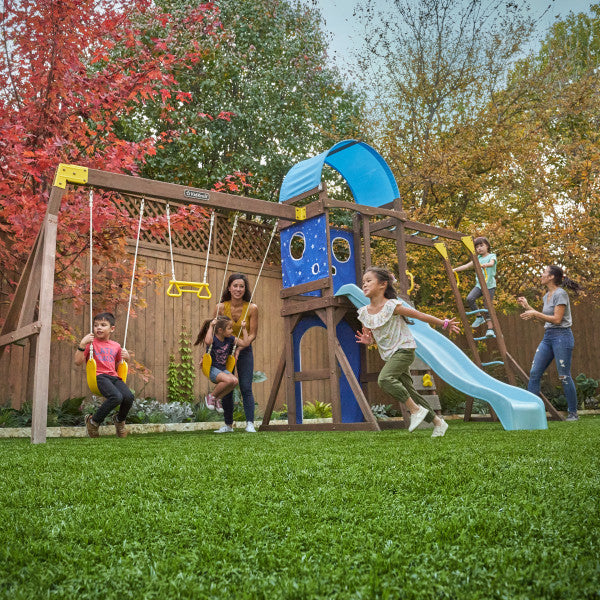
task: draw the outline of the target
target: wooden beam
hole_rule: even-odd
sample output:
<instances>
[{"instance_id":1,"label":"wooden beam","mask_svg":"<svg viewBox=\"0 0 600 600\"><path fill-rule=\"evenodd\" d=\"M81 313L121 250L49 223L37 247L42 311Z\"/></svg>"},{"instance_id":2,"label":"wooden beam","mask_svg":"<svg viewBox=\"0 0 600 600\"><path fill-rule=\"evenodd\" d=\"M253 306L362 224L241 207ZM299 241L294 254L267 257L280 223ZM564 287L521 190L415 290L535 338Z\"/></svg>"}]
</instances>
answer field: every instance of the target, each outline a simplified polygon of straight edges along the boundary
<instances>
[{"instance_id":1,"label":"wooden beam","mask_svg":"<svg viewBox=\"0 0 600 600\"><path fill-rule=\"evenodd\" d=\"M304 294L306 293L324 289L330 287L331 283L329 276L320 279L291 287L282 289L279 296L283 299L298 295Z\"/></svg>"},{"instance_id":2,"label":"wooden beam","mask_svg":"<svg viewBox=\"0 0 600 600\"><path fill-rule=\"evenodd\" d=\"M42 246L43 250L39 307L39 316L40 326L34 370L31 442L35 444L46 442L47 409L48 403L50 363L54 278L58 216L51 214L47 214L44 220Z\"/></svg>"},{"instance_id":3,"label":"wooden beam","mask_svg":"<svg viewBox=\"0 0 600 600\"><path fill-rule=\"evenodd\" d=\"M294 380L297 382L329 379L330 375L330 369L312 369L314 370L309 370L297 372L294 373Z\"/></svg>"},{"instance_id":4,"label":"wooden beam","mask_svg":"<svg viewBox=\"0 0 600 600\"><path fill-rule=\"evenodd\" d=\"M317 309L324 308L330 306L341 307L348 306L348 302L345 298L332 296L319 298L313 297L304 301L299 301L289 299L285 301L281 311L281 315L285 316L313 311Z\"/></svg>"},{"instance_id":5,"label":"wooden beam","mask_svg":"<svg viewBox=\"0 0 600 600\"><path fill-rule=\"evenodd\" d=\"M375 426L377 431L379 430L379 426L372 412L371 408L355 375L339 341L336 339L335 349L336 357L349 384L352 390L356 400L360 407L366 422L368 422Z\"/></svg>"},{"instance_id":6,"label":"wooden beam","mask_svg":"<svg viewBox=\"0 0 600 600\"><path fill-rule=\"evenodd\" d=\"M325 310L328 352L328 361L330 398L332 406L332 417L334 423L342 423L340 388L337 370L336 353L336 344L338 343L336 335L336 329L334 321L333 307L327 307Z\"/></svg>"},{"instance_id":7,"label":"wooden beam","mask_svg":"<svg viewBox=\"0 0 600 600\"><path fill-rule=\"evenodd\" d=\"M318 186L282 202L282 204L287 204L292 205L302 200L311 196L319 193L322 189L322 184L319 184Z\"/></svg>"},{"instance_id":8,"label":"wooden beam","mask_svg":"<svg viewBox=\"0 0 600 600\"><path fill-rule=\"evenodd\" d=\"M378 431L379 427L377 423L364 422L356 423L311 423L308 421L307 423L297 424L275 424L261 425L259 429L262 431Z\"/></svg>"},{"instance_id":9,"label":"wooden beam","mask_svg":"<svg viewBox=\"0 0 600 600\"><path fill-rule=\"evenodd\" d=\"M273 217L293 222L296 221L296 210L294 206L246 197L170 183L163 182L93 169L89 169L87 185L127 194L135 194L150 198L174 200L182 204L206 206L228 210L246 212L267 217Z\"/></svg>"},{"instance_id":10,"label":"wooden beam","mask_svg":"<svg viewBox=\"0 0 600 600\"><path fill-rule=\"evenodd\" d=\"M265 425L269 424L284 374L286 363L286 355L285 351L281 356L276 370L269 396L265 409L262 423Z\"/></svg>"},{"instance_id":11,"label":"wooden beam","mask_svg":"<svg viewBox=\"0 0 600 600\"><path fill-rule=\"evenodd\" d=\"M22 327L8 334L0 336L0 346L5 346L14 343L18 341L29 337L35 335L39 334L41 328L41 324L40 320L30 324Z\"/></svg>"},{"instance_id":12,"label":"wooden beam","mask_svg":"<svg viewBox=\"0 0 600 600\"><path fill-rule=\"evenodd\" d=\"M354 211L364 215L375 216L388 216L403 220L407 219L404 211L398 211L379 208L381 207L372 207L370 206L327 198L323 203L323 208L339 208Z\"/></svg>"},{"instance_id":13,"label":"wooden beam","mask_svg":"<svg viewBox=\"0 0 600 600\"><path fill-rule=\"evenodd\" d=\"M297 423L295 386L294 377L295 368L294 363L293 340L293 329L294 331L293 317L284 316L284 332L285 348L284 352L285 360L285 391L288 419L288 423L295 424Z\"/></svg>"}]
</instances>

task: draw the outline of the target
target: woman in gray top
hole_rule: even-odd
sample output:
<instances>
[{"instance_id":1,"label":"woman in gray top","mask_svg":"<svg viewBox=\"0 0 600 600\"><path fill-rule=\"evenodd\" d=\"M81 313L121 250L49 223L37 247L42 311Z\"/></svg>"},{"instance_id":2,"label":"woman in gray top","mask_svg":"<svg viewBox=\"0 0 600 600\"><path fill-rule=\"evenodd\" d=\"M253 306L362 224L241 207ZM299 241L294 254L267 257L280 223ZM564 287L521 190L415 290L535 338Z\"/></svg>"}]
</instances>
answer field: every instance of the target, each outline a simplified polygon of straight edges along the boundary
<instances>
[{"instance_id":1,"label":"woman in gray top","mask_svg":"<svg viewBox=\"0 0 600 600\"><path fill-rule=\"evenodd\" d=\"M527 310L521 314L521 318L528 320L532 319L544 322L544 336L536 351L531 369L528 390L535 394L539 394L542 375L554 359L567 402L568 414L567 421L574 421L578 420L577 411L577 396L575 386L571 374L571 363L574 344L574 339L571 328L572 322L569 297L563 286L578 292L581 288L578 284L564 276L563 270L554 264L545 268L541 277L542 284L546 286L547 292L543 297L543 308L542 313L531 308L525 297L518 297L518 303Z\"/></svg>"}]
</instances>

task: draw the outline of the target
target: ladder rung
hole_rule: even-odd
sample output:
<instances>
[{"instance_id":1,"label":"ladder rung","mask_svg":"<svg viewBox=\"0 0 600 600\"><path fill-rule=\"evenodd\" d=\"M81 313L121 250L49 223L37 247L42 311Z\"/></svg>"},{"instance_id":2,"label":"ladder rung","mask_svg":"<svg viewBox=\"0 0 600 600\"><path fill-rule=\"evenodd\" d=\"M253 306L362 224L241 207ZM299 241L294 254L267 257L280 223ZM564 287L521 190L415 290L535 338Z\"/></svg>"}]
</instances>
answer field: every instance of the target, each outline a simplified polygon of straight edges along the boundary
<instances>
[{"instance_id":1,"label":"ladder rung","mask_svg":"<svg viewBox=\"0 0 600 600\"><path fill-rule=\"evenodd\" d=\"M488 310L484 308L483 309L479 309L472 311L467 312L464 314L468 315L471 315L480 313L484 312L488 312Z\"/></svg>"},{"instance_id":2,"label":"ladder rung","mask_svg":"<svg viewBox=\"0 0 600 600\"><path fill-rule=\"evenodd\" d=\"M480 364L482 365L480 366L485 367L495 365L502 365L505 363L502 361L492 361L490 362Z\"/></svg>"}]
</instances>

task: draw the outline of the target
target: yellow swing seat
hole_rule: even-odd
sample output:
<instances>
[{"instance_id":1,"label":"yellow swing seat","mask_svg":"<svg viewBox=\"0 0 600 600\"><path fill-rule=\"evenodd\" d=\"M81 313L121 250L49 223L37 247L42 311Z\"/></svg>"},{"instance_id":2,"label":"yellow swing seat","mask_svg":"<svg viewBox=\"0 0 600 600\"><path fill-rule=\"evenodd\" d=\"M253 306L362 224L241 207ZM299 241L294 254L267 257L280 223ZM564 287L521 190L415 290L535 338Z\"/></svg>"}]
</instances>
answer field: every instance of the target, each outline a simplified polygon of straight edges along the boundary
<instances>
[{"instance_id":1,"label":"yellow swing seat","mask_svg":"<svg viewBox=\"0 0 600 600\"><path fill-rule=\"evenodd\" d=\"M208 378L210 377L210 371L212 364L212 358L210 354L209 353L205 353L202 358L201 369L203 374Z\"/></svg>"},{"instance_id":2,"label":"yellow swing seat","mask_svg":"<svg viewBox=\"0 0 600 600\"><path fill-rule=\"evenodd\" d=\"M86 362L86 373L87 383L90 390L94 395L101 395L97 385L97 363L93 357ZM126 361L122 360L117 367L117 374L122 381L126 383L128 372L128 364Z\"/></svg>"},{"instance_id":3,"label":"yellow swing seat","mask_svg":"<svg viewBox=\"0 0 600 600\"><path fill-rule=\"evenodd\" d=\"M94 395L100 396L101 394L98 388L97 383L97 364L94 358L89 358L86 364L86 373L87 383L90 390Z\"/></svg>"},{"instance_id":4,"label":"yellow swing seat","mask_svg":"<svg viewBox=\"0 0 600 600\"><path fill-rule=\"evenodd\" d=\"M195 293L199 299L209 300L212 296L210 291L208 282L193 282L170 280L168 289L167 290L167 295L171 297L181 297L183 293Z\"/></svg>"},{"instance_id":5,"label":"yellow swing seat","mask_svg":"<svg viewBox=\"0 0 600 600\"><path fill-rule=\"evenodd\" d=\"M201 366L202 373L208 378L210 377L210 371L212 364L212 357L208 352L203 355ZM233 355L229 355L226 362L226 370L232 373L236 363L235 357Z\"/></svg>"}]
</instances>

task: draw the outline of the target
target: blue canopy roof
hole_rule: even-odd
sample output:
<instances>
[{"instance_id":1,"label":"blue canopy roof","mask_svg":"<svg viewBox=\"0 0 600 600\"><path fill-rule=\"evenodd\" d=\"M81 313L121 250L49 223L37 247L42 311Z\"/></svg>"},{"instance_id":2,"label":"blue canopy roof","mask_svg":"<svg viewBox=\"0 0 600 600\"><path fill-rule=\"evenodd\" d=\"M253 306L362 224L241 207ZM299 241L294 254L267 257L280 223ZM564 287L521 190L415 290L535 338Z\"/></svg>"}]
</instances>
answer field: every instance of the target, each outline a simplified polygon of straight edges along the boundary
<instances>
[{"instance_id":1,"label":"blue canopy roof","mask_svg":"<svg viewBox=\"0 0 600 600\"><path fill-rule=\"evenodd\" d=\"M375 207L383 205L399 197L399 191L393 175L389 167L380 154L367 144L356 140L344 140L336 144L330 149L316 156L297 163L288 172L284 178L280 192L280 203L317 187L321 181L323 166L326 164L338 171L345 179L352 193L356 203Z\"/></svg>"}]
</instances>

